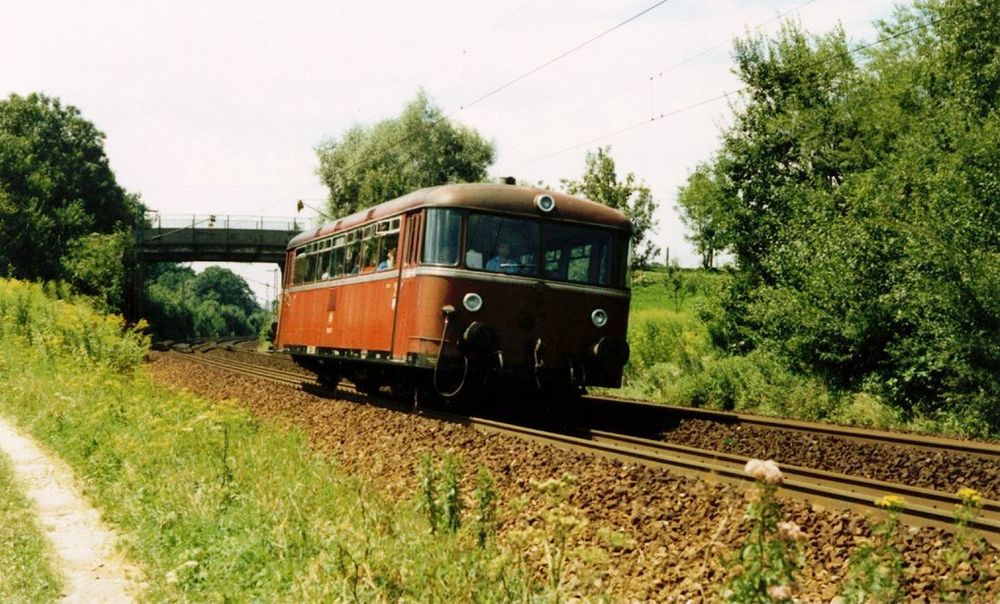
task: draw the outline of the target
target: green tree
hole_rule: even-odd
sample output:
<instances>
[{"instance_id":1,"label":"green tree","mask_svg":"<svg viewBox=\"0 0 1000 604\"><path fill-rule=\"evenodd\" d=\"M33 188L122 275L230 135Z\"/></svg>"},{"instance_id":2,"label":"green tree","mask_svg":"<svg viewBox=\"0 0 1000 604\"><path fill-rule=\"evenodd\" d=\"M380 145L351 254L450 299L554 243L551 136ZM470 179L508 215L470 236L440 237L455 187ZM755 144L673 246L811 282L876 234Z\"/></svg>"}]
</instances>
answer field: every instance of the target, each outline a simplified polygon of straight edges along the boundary
<instances>
[{"instance_id":1,"label":"green tree","mask_svg":"<svg viewBox=\"0 0 1000 604\"><path fill-rule=\"evenodd\" d=\"M246 282L230 270L212 266L197 275L191 268L168 263L153 266L147 285L147 318L157 339L181 340L199 337L249 336L258 334L264 322L270 321L270 315L260 308Z\"/></svg>"},{"instance_id":2,"label":"green tree","mask_svg":"<svg viewBox=\"0 0 1000 604\"><path fill-rule=\"evenodd\" d=\"M316 149L319 160L318 174L330 191L328 204L330 216L341 216L405 194L419 188L456 182L477 182L486 179L486 168L493 163L495 152L494 145L474 130L445 120L440 108L433 104L421 90L397 118L384 120L372 126L355 125L338 138L326 141Z\"/></svg>"},{"instance_id":3,"label":"green tree","mask_svg":"<svg viewBox=\"0 0 1000 604\"><path fill-rule=\"evenodd\" d=\"M224 306L234 306L249 314L260 310L251 290L245 280L230 270L216 266L210 266L200 273L193 279L192 292L196 297L207 300L213 300Z\"/></svg>"},{"instance_id":4,"label":"green tree","mask_svg":"<svg viewBox=\"0 0 1000 604\"><path fill-rule=\"evenodd\" d=\"M594 152L588 152L585 159L586 165L582 180L562 180L561 184L569 194L578 195L603 204L623 212L632 223L633 231L631 246L631 263L633 268L645 268L661 250L649 238L656 225L656 221L653 215L658 205L654 199L649 188L642 182L637 180L633 172L628 173L623 180L619 180L616 169L615 162L610 153L610 147L600 147Z\"/></svg>"},{"instance_id":5,"label":"green tree","mask_svg":"<svg viewBox=\"0 0 1000 604\"><path fill-rule=\"evenodd\" d=\"M84 289L95 293L106 292L105 299L114 302L118 296L114 291L122 277L105 267L100 270L83 269L81 256L94 255L82 250L98 243L97 239L80 240L93 233L109 235L130 230L141 211L137 198L129 195L117 184L104 151L104 135L74 107L62 105L59 100L39 94L31 94L26 97L14 95L0 101L0 251L0 275L31 280L71 279L80 286L82 277L107 279L104 284L86 283ZM76 258L66 258L72 251Z\"/></svg>"},{"instance_id":6,"label":"green tree","mask_svg":"<svg viewBox=\"0 0 1000 604\"><path fill-rule=\"evenodd\" d=\"M724 192L718 176L713 172L713 165L702 162L690 176L686 185L679 189L677 208L680 213L682 221L689 230L687 237L694 245L701 258L702 267L708 269L713 268L718 253L726 249L726 232L723 222L725 215L719 208L724 202Z\"/></svg>"},{"instance_id":7,"label":"green tree","mask_svg":"<svg viewBox=\"0 0 1000 604\"><path fill-rule=\"evenodd\" d=\"M719 204L705 204L735 256L740 271L725 303L725 319L711 330L733 349L765 348L779 353L792 367L824 377L837 387L874 390L910 414L956 416L966 430L1000 429L1000 345L995 337L1000 325L1000 125L1000 28L982 26L1000 21L1000 4L971 0L934 0L900 12L879 28L886 43L870 48L856 63L841 30L813 37L787 24L774 39L751 37L736 44L737 72L747 85L732 126L723 133L723 145L710 164L694 173L683 194L698 194L705 171L713 177Z\"/></svg>"}]
</instances>

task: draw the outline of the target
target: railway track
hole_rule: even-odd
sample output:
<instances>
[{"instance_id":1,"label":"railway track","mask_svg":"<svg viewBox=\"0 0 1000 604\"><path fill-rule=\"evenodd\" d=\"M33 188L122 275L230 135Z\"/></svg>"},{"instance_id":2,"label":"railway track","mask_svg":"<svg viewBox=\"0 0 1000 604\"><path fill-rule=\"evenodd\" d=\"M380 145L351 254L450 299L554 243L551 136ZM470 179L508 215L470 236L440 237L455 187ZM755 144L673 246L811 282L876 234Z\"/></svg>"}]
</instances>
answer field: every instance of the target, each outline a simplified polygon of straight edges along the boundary
<instances>
[{"instance_id":1,"label":"railway track","mask_svg":"<svg viewBox=\"0 0 1000 604\"><path fill-rule=\"evenodd\" d=\"M461 424L486 432L500 433L555 447L600 455L625 462L667 469L673 472L709 480L737 484L748 484L753 480L742 471L748 457L670 443L643 437L596 429L572 434L548 431L484 418L460 416L438 411L422 410L422 415ZM952 529L953 513L959 499L955 495L934 490L786 464L780 466L785 476L782 494L831 507L865 513L876 509L874 500L885 495L900 495L908 502L900 515L901 520L911 525ZM300 373L276 369L206 354L183 354L184 358L222 369L316 392L321 390L319 383ZM979 517L970 524L991 544L1000 547L1000 502L985 500ZM928 443L923 436L918 446L941 449L951 442L963 445L955 450L982 456L999 455L1000 450L992 445L932 438ZM839 435L843 432L855 440L875 439L883 433L824 426L822 433ZM395 402L361 395L343 384L336 393L400 410L406 406ZM737 420L786 429L784 422L755 416L737 416ZM813 424L792 421L794 430L807 431ZM591 404L606 405L610 400L587 396ZM893 435L897 442L906 442L906 435ZM653 405L626 401L631 404L649 407Z\"/></svg>"},{"instance_id":2,"label":"railway track","mask_svg":"<svg viewBox=\"0 0 1000 604\"><path fill-rule=\"evenodd\" d=\"M923 450L965 454L993 460L1000 459L1000 445L968 440L952 439L923 434L894 433L885 431L800 421L756 415L663 405L641 401L608 397L586 396L592 412L602 419L602 423L613 422L612 417L621 417L623 409L628 409L628 417L640 417L643 424L660 431L684 419L700 419L727 425L754 426L768 429L817 435L827 435L855 442L881 445L892 444Z\"/></svg>"}]
</instances>

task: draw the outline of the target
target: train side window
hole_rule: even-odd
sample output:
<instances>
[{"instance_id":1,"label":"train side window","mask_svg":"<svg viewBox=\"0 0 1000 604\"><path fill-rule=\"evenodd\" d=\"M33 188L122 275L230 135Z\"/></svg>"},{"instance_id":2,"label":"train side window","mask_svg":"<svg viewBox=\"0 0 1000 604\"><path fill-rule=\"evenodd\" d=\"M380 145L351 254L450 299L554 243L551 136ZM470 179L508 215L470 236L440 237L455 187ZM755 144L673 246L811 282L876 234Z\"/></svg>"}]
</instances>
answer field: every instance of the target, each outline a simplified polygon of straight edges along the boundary
<instances>
[{"instance_id":1,"label":"train side window","mask_svg":"<svg viewBox=\"0 0 1000 604\"><path fill-rule=\"evenodd\" d=\"M332 278L340 277L344 272L345 237L340 236L335 238L331 252L331 258L329 271L331 279Z\"/></svg>"},{"instance_id":2,"label":"train side window","mask_svg":"<svg viewBox=\"0 0 1000 604\"><path fill-rule=\"evenodd\" d=\"M375 225L364 227L363 232L363 237L361 247L361 267L362 272L370 272L374 270L376 266L376 259L378 252L377 246L378 242L374 235L375 231L374 226Z\"/></svg>"},{"instance_id":3,"label":"train side window","mask_svg":"<svg viewBox=\"0 0 1000 604\"><path fill-rule=\"evenodd\" d=\"M304 248L300 248L296 253L294 262L293 277L293 285L299 285L305 282L306 268L306 258L303 253Z\"/></svg>"},{"instance_id":4,"label":"train side window","mask_svg":"<svg viewBox=\"0 0 1000 604\"><path fill-rule=\"evenodd\" d=\"M376 269L380 271L387 270L398 267L399 263L398 251L399 233L401 221L399 217L392 219L383 221L377 224L375 232L378 241L377 254L378 263Z\"/></svg>"},{"instance_id":5,"label":"train side window","mask_svg":"<svg viewBox=\"0 0 1000 604\"><path fill-rule=\"evenodd\" d=\"M426 210L425 227L423 243L422 263L429 264L448 265L453 266L458 264L461 227L461 215L457 210L432 208Z\"/></svg>"},{"instance_id":6,"label":"train side window","mask_svg":"<svg viewBox=\"0 0 1000 604\"><path fill-rule=\"evenodd\" d=\"M347 233L347 245L345 249L345 274L356 274L360 272L360 251L361 241L360 237L361 233L359 229Z\"/></svg>"},{"instance_id":7,"label":"train side window","mask_svg":"<svg viewBox=\"0 0 1000 604\"><path fill-rule=\"evenodd\" d=\"M331 253L331 249L325 249L319 256L317 272L319 273L321 280L327 280L331 278L331 271L330 267Z\"/></svg>"}]
</instances>

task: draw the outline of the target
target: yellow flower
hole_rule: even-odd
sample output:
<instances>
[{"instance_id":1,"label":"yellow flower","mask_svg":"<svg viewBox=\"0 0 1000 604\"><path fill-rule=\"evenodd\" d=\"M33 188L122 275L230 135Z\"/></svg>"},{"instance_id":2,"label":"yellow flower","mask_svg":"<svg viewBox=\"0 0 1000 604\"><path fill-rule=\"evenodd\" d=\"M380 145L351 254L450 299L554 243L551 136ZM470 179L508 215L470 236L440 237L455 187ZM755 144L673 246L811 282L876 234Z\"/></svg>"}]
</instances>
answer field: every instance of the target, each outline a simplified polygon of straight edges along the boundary
<instances>
[{"instance_id":1,"label":"yellow flower","mask_svg":"<svg viewBox=\"0 0 1000 604\"><path fill-rule=\"evenodd\" d=\"M905 500L902 496L894 495L888 495L875 500L875 505L885 509L902 509L905 505Z\"/></svg>"},{"instance_id":2,"label":"yellow flower","mask_svg":"<svg viewBox=\"0 0 1000 604\"><path fill-rule=\"evenodd\" d=\"M980 493L975 489L968 487L963 487L958 490L957 495L962 501L963 504L980 505L983 499Z\"/></svg>"}]
</instances>

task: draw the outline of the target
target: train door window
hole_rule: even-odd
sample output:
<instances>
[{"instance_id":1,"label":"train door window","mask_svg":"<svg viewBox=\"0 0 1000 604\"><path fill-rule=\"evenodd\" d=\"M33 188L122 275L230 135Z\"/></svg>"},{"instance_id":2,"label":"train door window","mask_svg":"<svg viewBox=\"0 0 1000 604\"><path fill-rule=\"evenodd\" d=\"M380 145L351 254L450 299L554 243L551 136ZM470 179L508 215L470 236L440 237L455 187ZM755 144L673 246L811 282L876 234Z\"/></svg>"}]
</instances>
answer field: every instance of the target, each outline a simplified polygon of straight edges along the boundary
<instances>
[{"instance_id":1,"label":"train door window","mask_svg":"<svg viewBox=\"0 0 1000 604\"><path fill-rule=\"evenodd\" d=\"M540 226L536 220L509 218L484 214L471 214L468 219L466 243L466 264L469 268L520 275L535 275L539 272L538 257L540 245Z\"/></svg>"},{"instance_id":2,"label":"train door window","mask_svg":"<svg viewBox=\"0 0 1000 604\"><path fill-rule=\"evenodd\" d=\"M422 213L415 213L408 215L406 222L407 226L406 237L403 243L406 255L405 260L405 265L415 265L418 261L419 257L418 252L422 220Z\"/></svg>"},{"instance_id":3,"label":"train door window","mask_svg":"<svg viewBox=\"0 0 1000 604\"><path fill-rule=\"evenodd\" d=\"M423 244L422 263L427 264L449 265L453 266L458 264L461 229L461 215L457 210L433 208L426 210L425 226Z\"/></svg>"},{"instance_id":4,"label":"train door window","mask_svg":"<svg viewBox=\"0 0 1000 604\"><path fill-rule=\"evenodd\" d=\"M561 224L547 223L544 228L544 263L545 276L550 279L607 286L612 284L612 269L611 265L614 237L611 232L598 229Z\"/></svg>"},{"instance_id":5,"label":"train door window","mask_svg":"<svg viewBox=\"0 0 1000 604\"><path fill-rule=\"evenodd\" d=\"M378 260L377 270L386 270L398 268L398 248L400 224L401 222L400 218L396 218L379 223L376 228L376 232L379 241L378 250Z\"/></svg>"},{"instance_id":6,"label":"train door window","mask_svg":"<svg viewBox=\"0 0 1000 604\"><path fill-rule=\"evenodd\" d=\"M345 240L345 236L339 236L333 239L331 253L331 257L329 271L331 278L335 278L344 274L344 264Z\"/></svg>"}]
</instances>

